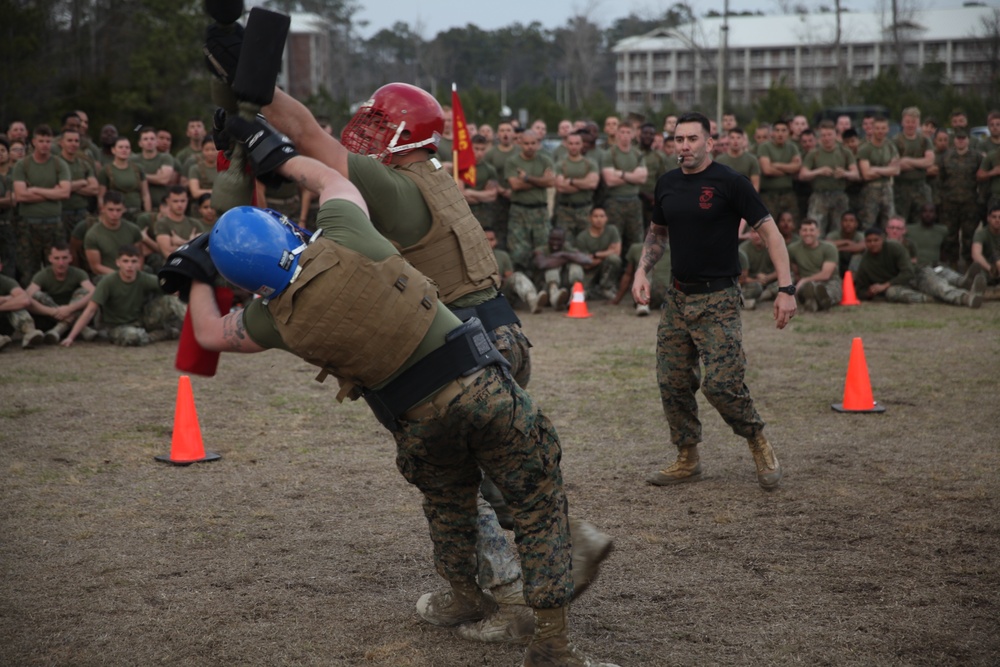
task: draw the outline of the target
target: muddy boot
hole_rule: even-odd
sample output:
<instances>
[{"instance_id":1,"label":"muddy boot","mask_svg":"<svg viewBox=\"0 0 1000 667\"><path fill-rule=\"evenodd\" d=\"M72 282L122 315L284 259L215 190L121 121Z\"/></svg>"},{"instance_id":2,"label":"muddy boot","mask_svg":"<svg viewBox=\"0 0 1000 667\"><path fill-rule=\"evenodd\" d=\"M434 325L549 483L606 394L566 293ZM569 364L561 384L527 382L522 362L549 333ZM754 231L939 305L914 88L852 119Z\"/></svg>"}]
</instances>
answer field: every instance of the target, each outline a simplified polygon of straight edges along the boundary
<instances>
[{"instance_id":1,"label":"muddy boot","mask_svg":"<svg viewBox=\"0 0 1000 667\"><path fill-rule=\"evenodd\" d=\"M33 349L44 342L45 335L37 329L31 328L24 332L22 342L22 349Z\"/></svg>"},{"instance_id":2,"label":"muddy boot","mask_svg":"<svg viewBox=\"0 0 1000 667\"><path fill-rule=\"evenodd\" d=\"M426 621L435 625L448 627L481 620L496 607L492 600L486 596L475 582L471 581L451 581L451 589L423 595L416 604L416 611Z\"/></svg>"},{"instance_id":3,"label":"muddy boot","mask_svg":"<svg viewBox=\"0 0 1000 667\"><path fill-rule=\"evenodd\" d=\"M523 582L520 578L513 582L496 587L490 591L497 605L494 611L480 621L459 626L455 633L466 640L484 642L525 643L533 636L535 628L535 618L533 610L527 606L523 594Z\"/></svg>"},{"instance_id":4,"label":"muddy boot","mask_svg":"<svg viewBox=\"0 0 1000 667\"><path fill-rule=\"evenodd\" d=\"M701 480L702 470L697 445L678 448L678 457L674 464L667 468L654 473L646 479L649 484L660 486L665 486L683 482L696 481Z\"/></svg>"},{"instance_id":5,"label":"muddy boot","mask_svg":"<svg viewBox=\"0 0 1000 667\"><path fill-rule=\"evenodd\" d=\"M753 456L756 467L759 485L765 490L769 491L778 487L782 476L781 468L769 442L761 432L747 440L751 452Z\"/></svg>"},{"instance_id":6,"label":"muddy boot","mask_svg":"<svg viewBox=\"0 0 1000 667\"><path fill-rule=\"evenodd\" d=\"M582 520L570 519L570 531L572 546L572 575L574 586L573 601L580 596L596 578L601 564L613 550L613 542L611 537L599 531L594 525Z\"/></svg>"},{"instance_id":7,"label":"muddy boot","mask_svg":"<svg viewBox=\"0 0 1000 667\"><path fill-rule=\"evenodd\" d=\"M970 290L976 278L984 273L984 269L976 262L973 262L966 271L961 281L958 286L960 289Z\"/></svg>"},{"instance_id":8,"label":"muddy boot","mask_svg":"<svg viewBox=\"0 0 1000 667\"><path fill-rule=\"evenodd\" d=\"M66 322L60 322L44 333L44 340L45 344L52 345L58 344L70 327Z\"/></svg>"},{"instance_id":9,"label":"muddy boot","mask_svg":"<svg viewBox=\"0 0 1000 667\"><path fill-rule=\"evenodd\" d=\"M618 667L612 664L600 662L585 655L569 641L566 624L566 607L553 609L535 609L536 625L535 633L527 649L521 667Z\"/></svg>"},{"instance_id":10,"label":"muddy boot","mask_svg":"<svg viewBox=\"0 0 1000 667\"><path fill-rule=\"evenodd\" d=\"M984 275L980 274L975 276L971 283L967 293L963 297L962 304L975 309L982 307L983 295L985 291L987 282ZM973 265L978 267L978 264Z\"/></svg>"},{"instance_id":11,"label":"muddy boot","mask_svg":"<svg viewBox=\"0 0 1000 667\"><path fill-rule=\"evenodd\" d=\"M13 340L8 336L4 335L0 335L0 350L2 350L10 344Z\"/></svg>"}]
</instances>

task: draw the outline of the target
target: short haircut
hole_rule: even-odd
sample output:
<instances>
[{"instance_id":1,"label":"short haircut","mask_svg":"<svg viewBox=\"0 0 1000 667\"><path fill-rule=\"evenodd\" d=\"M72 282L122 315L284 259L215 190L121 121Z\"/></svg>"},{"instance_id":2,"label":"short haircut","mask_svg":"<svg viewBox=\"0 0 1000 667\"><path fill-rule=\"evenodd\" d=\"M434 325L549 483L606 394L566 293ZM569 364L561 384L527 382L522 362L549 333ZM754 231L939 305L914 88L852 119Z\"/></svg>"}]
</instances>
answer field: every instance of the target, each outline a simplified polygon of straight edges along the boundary
<instances>
[{"instance_id":1,"label":"short haircut","mask_svg":"<svg viewBox=\"0 0 1000 667\"><path fill-rule=\"evenodd\" d=\"M698 112L689 112L683 114L678 118L677 123L679 125L683 123L692 123L692 122L700 124L705 131L706 134L711 134L711 124L709 120L705 115Z\"/></svg>"},{"instance_id":2,"label":"short haircut","mask_svg":"<svg viewBox=\"0 0 1000 667\"><path fill-rule=\"evenodd\" d=\"M205 144L210 144L215 145L216 143L215 135L212 133L207 133L203 140L203 148Z\"/></svg>"},{"instance_id":3,"label":"short haircut","mask_svg":"<svg viewBox=\"0 0 1000 667\"><path fill-rule=\"evenodd\" d=\"M188 191L185 186L177 185L173 185L167 191L168 195L181 194L188 196Z\"/></svg>"},{"instance_id":4,"label":"short haircut","mask_svg":"<svg viewBox=\"0 0 1000 667\"><path fill-rule=\"evenodd\" d=\"M741 127L737 125L727 131L732 134L734 133L739 135L741 136L745 136L745 132Z\"/></svg>"},{"instance_id":5,"label":"short haircut","mask_svg":"<svg viewBox=\"0 0 1000 667\"><path fill-rule=\"evenodd\" d=\"M842 219L849 215L857 219L857 214L854 210L849 209L847 210L846 210L842 213L841 218Z\"/></svg>"},{"instance_id":6,"label":"short haircut","mask_svg":"<svg viewBox=\"0 0 1000 667\"><path fill-rule=\"evenodd\" d=\"M118 191L114 190L108 190L104 196L104 203L105 205L109 203L114 204L124 204L124 197L122 193Z\"/></svg>"},{"instance_id":7,"label":"short haircut","mask_svg":"<svg viewBox=\"0 0 1000 667\"><path fill-rule=\"evenodd\" d=\"M788 128L789 126L789 121L784 118L779 118L772 123L772 129L778 127L776 126L782 125Z\"/></svg>"},{"instance_id":8,"label":"short haircut","mask_svg":"<svg viewBox=\"0 0 1000 667\"><path fill-rule=\"evenodd\" d=\"M656 132L657 128L653 123L649 122L646 122L641 125L640 130L644 130L648 128L652 128Z\"/></svg>"},{"instance_id":9,"label":"short haircut","mask_svg":"<svg viewBox=\"0 0 1000 667\"><path fill-rule=\"evenodd\" d=\"M857 130L853 128L847 128L842 134L842 139L845 140L859 137Z\"/></svg>"},{"instance_id":10,"label":"short haircut","mask_svg":"<svg viewBox=\"0 0 1000 667\"><path fill-rule=\"evenodd\" d=\"M53 132L51 128L48 124L39 124L34 127L33 132L33 136L46 136L50 137L53 136Z\"/></svg>"},{"instance_id":11,"label":"short haircut","mask_svg":"<svg viewBox=\"0 0 1000 667\"><path fill-rule=\"evenodd\" d=\"M119 247L117 251L116 257L120 258L124 256L133 257L140 257L141 253L138 248L134 245L130 244L126 244Z\"/></svg>"},{"instance_id":12,"label":"short haircut","mask_svg":"<svg viewBox=\"0 0 1000 667\"><path fill-rule=\"evenodd\" d=\"M1000 110L991 110L987 116L987 122L992 121L990 120L1000 119Z\"/></svg>"},{"instance_id":13,"label":"short haircut","mask_svg":"<svg viewBox=\"0 0 1000 667\"><path fill-rule=\"evenodd\" d=\"M151 132L155 134L157 132L156 128L152 126L147 125L141 127L137 133L141 136L144 134Z\"/></svg>"},{"instance_id":14,"label":"short haircut","mask_svg":"<svg viewBox=\"0 0 1000 667\"><path fill-rule=\"evenodd\" d=\"M480 134L476 134L472 137L471 141L473 145L486 145L490 143L488 139L484 136Z\"/></svg>"},{"instance_id":15,"label":"short haircut","mask_svg":"<svg viewBox=\"0 0 1000 667\"><path fill-rule=\"evenodd\" d=\"M995 212L1000 211L1000 204L994 204L994 205L990 207L988 211L988 215L992 215Z\"/></svg>"},{"instance_id":16,"label":"short haircut","mask_svg":"<svg viewBox=\"0 0 1000 667\"><path fill-rule=\"evenodd\" d=\"M865 230L864 235L866 237L874 235L885 237L885 230L880 227L876 226L872 226Z\"/></svg>"},{"instance_id":17,"label":"short haircut","mask_svg":"<svg viewBox=\"0 0 1000 667\"><path fill-rule=\"evenodd\" d=\"M800 229L802 225L808 225L819 226L818 221L812 218L807 217L802 220L799 224Z\"/></svg>"},{"instance_id":18,"label":"short haircut","mask_svg":"<svg viewBox=\"0 0 1000 667\"><path fill-rule=\"evenodd\" d=\"M834 121L827 119L820 121L817 127L820 130L826 129L835 130L836 128Z\"/></svg>"},{"instance_id":19,"label":"short haircut","mask_svg":"<svg viewBox=\"0 0 1000 667\"><path fill-rule=\"evenodd\" d=\"M919 120L921 113L919 108L915 106L903 108L902 117L915 117Z\"/></svg>"},{"instance_id":20,"label":"short haircut","mask_svg":"<svg viewBox=\"0 0 1000 667\"><path fill-rule=\"evenodd\" d=\"M70 251L70 247L69 243L65 241L60 240L52 243L49 249L49 253L53 250L60 251Z\"/></svg>"},{"instance_id":21,"label":"short haircut","mask_svg":"<svg viewBox=\"0 0 1000 667\"><path fill-rule=\"evenodd\" d=\"M206 202L211 200L211 192L205 192L196 199L196 202L199 207L203 205Z\"/></svg>"},{"instance_id":22,"label":"short haircut","mask_svg":"<svg viewBox=\"0 0 1000 667\"><path fill-rule=\"evenodd\" d=\"M71 111L63 113L60 120L61 124L65 125L67 120L71 118L76 118L79 120L81 119L76 111Z\"/></svg>"},{"instance_id":23,"label":"short haircut","mask_svg":"<svg viewBox=\"0 0 1000 667\"><path fill-rule=\"evenodd\" d=\"M874 119L874 123L887 123L889 122L887 117L883 115L875 115L873 121Z\"/></svg>"}]
</instances>

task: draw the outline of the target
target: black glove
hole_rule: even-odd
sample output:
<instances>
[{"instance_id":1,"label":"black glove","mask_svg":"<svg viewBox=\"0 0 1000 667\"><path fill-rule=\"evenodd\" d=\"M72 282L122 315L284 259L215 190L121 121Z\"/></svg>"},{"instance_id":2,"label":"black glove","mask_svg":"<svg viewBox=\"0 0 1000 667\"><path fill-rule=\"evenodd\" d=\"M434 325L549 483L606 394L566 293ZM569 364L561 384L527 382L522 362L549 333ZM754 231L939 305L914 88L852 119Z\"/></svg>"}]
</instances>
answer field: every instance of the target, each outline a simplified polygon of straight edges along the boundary
<instances>
[{"instance_id":1,"label":"black glove","mask_svg":"<svg viewBox=\"0 0 1000 667\"><path fill-rule=\"evenodd\" d=\"M207 27L203 49L206 65L210 73L231 85L235 76L244 34L244 27L237 23L224 25L213 23Z\"/></svg>"},{"instance_id":2,"label":"black glove","mask_svg":"<svg viewBox=\"0 0 1000 667\"><path fill-rule=\"evenodd\" d=\"M211 285L215 282L218 272L209 254L209 241L210 233L205 233L186 243L170 254L164 265L158 272L158 277L161 290L167 294L177 293L182 301L186 303L189 298L191 284L194 279Z\"/></svg>"},{"instance_id":3,"label":"black glove","mask_svg":"<svg viewBox=\"0 0 1000 667\"><path fill-rule=\"evenodd\" d=\"M231 157L232 147L234 143L234 139L226 129L227 113L224 108L218 107L215 111L213 117L213 129L212 133L217 149L223 151L229 160Z\"/></svg>"},{"instance_id":4,"label":"black glove","mask_svg":"<svg viewBox=\"0 0 1000 667\"><path fill-rule=\"evenodd\" d=\"M277 187L287 180L275 172L280 166L298 154L294 145L288 137L269 125L262 116L258 115L254 121L248 121L238 116L227 118L225 127L230 136L246 145L246 149L254 175L268 187Z\"/></svg>"}]
</instances>

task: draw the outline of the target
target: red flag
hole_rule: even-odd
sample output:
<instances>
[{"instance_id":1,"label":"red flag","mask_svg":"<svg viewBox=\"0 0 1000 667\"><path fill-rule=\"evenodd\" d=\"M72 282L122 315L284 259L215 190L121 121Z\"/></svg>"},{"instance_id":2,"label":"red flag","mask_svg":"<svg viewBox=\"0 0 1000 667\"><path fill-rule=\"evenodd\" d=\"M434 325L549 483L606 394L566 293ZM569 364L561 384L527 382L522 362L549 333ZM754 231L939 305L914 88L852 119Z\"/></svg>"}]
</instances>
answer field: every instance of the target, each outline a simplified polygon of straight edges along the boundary
<instances>
[{"instance_id":1,"label":"red flag","mask_svg":"<svg viewBox=\"0 0 1000 667\"><path fill-rule=\"evenodd\" d=\"M468 128L455 85L453 83L452 92L453 122L453 162L456 181L460 179L471 186L475 186L476 180L476 161L471 141L471 135Z\"/></svg>"}]
</instances>

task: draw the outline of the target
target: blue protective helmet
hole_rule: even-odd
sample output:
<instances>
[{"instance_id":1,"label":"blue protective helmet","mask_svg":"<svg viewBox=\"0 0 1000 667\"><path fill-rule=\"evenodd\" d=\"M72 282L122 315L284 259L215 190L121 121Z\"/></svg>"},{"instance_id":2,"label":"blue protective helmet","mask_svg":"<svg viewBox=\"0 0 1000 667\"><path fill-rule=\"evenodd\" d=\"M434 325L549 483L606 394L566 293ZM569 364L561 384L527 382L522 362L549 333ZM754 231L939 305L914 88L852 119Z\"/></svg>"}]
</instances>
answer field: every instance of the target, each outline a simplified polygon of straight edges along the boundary
<instances>
[{"instance_id":1,"label":"blue protective helmet","mask_svg":"<svg viewBox=\"0 0 1000 667\"><path fill-rule=\"evenodd\" d=\"M233 284L266 298L274 297L281 293L295 277L300 255L311 240L309 233L293 224L287 217L277 211L246 206L230 209L212 226L209 250L212 259L220 274Z\"/></svg>"}]
</instances>

